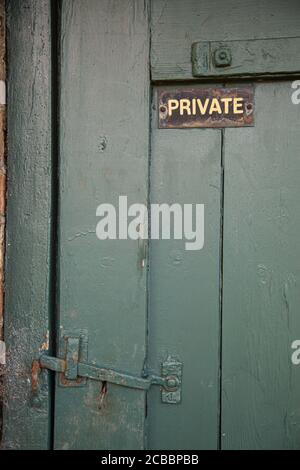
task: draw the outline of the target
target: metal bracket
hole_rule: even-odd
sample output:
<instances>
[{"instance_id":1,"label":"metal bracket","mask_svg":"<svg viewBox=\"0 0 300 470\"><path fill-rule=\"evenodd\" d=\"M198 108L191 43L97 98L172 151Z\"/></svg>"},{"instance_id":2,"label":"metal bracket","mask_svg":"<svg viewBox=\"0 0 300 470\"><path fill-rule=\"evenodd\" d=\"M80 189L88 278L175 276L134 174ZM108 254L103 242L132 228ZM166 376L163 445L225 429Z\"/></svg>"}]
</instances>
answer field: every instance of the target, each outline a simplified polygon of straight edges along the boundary
<instances>
[{"instance_id":1,"label":"metal bracket","mask_svg":"<svg viewBox=\"0 0 300 470\"><path fill-rule=\"evenodd\" d=\"M64 358L53 357L43 354L38 361L34 361L34 376L32 381L36 389L37 375L37 369L47 369L61 374L59 384L64 387L76 387L86 385L87 379L111 383L130 388L148 391L152 385L157 385L162 388L161 397L163 403L173 404L177 404L181 402L182 364L175 358L170 356L162 363L161 376L151 375L144 377L140 377L119 371L96 365L87 363L87 333L82 331L78 334L72 335L65 332L62 336L61 349Z\"/></svg>"},{"instance_id":2,"label":"metal bracket","mask_svg":"<svg viewBox=\"0 0 300 470\"><path fill-rule=\"evenodd\" d=\"M181 395L182 373L182 363L178 362L176 359L170 356L162 364L162 376L166 379L167 383L167 387L163 388L161 394L161 398L163 403L176 404L181 402Z\"/></svg>"},{"instance_id":3,"label":"metal bracket","mask_svg":"<svg viewBox=\"0 0 300 470\"><path fill-rule=\"evenodd\" d=\"M59 345L59 351L58 353L59 357L66 358L67 368L65 372L59 374L59 386L64 387L82 387L87 385L87 379L79 376L78 373L78 362L86 363L88 360L88 332L84 329L80 329L74 330L62 330Z\"/></svg>"},{"instance_id":4,"label":"metal bracket","mask_svg":"<svg viewBox=\"0 0 300 470\"><path fill-rule=\"evenodd\" d=\"M201 42L197 42L192 45L192 51L191 55L193 75L196 76L207 76L212 73L212 69L218 72L218 69L223 68L230 67L232 64L232 53L230 48L228 45L220 43Z\"/></svg>"},{"instance_id":5,"label":"metal bracket","mask_svg":"<svg viewBox=\"0 0 300 470\"><path fill-rule=\"evenodd\" d=\"M300 64L300 56L298 53L300 46L300 37L295 37L291 38L278 38L239 40L217 41L199 41L192 44L191 49L192 77L222 77L220 76L233 77L240 76L242 77L290 74L299 74Z\"/></svg>"}]
</instances>

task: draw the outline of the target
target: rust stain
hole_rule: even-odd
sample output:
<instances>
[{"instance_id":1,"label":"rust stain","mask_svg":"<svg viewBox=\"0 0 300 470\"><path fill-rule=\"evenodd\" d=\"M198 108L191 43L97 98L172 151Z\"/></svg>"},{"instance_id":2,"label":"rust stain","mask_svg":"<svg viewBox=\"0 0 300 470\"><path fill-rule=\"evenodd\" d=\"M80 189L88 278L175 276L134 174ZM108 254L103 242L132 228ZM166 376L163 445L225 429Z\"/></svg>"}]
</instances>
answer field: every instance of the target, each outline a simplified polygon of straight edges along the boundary
<instances>
[{"instance_id":1,"label":"rust stain","mask_svg":"<svg viewBox=\"0 0 300 470\"><path fill-rule=\"evenodd\" d=\"M31 382L32 392L35 393L37 392L38 388L38 378L40 370L40 364L38 360L34 360L36 361L33 361L31 371Z\"/></svg>"},{"instance_id":2,"label":"rust stain","mask_svg":"<svg viewBox=\"0 0 300 470\"><path fill-rule=\"evenodd\" d=\"M59 373L59 381L60 385L64 387L68 387L81 386L81 385L86 383L86 379L81 377L78 377L74 380L70 380L65 377L64 373Z\"/></svg>"}]
</instances>

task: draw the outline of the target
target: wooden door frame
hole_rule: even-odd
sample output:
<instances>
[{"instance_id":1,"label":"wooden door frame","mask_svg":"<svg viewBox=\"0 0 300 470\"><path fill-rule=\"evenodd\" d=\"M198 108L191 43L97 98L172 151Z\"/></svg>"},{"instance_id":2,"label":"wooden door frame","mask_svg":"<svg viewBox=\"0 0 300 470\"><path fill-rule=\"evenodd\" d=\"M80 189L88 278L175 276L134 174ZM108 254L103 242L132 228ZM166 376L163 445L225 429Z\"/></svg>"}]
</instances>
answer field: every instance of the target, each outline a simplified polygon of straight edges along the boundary
<instances>
[{"instance_id":1,"label":"wooden door frame","mask_svg":"<svg viewBox=\"0 0 300 470\"><path fill-rule=\"evenodd\" d=\"M32 390L31 377L32 358L36 356L41 349L48 349L51 312L53 308L53 281L51 273L51 253L53 249L53 229L52 225L53 201L52 189L54 180L53 165L52 126L52 90L51 39L53 4L50 0L7 0L8 101L8 137L7 141L8 155L8 194L7 217L6 267L5 339L7 347L6 397L4 411L3 447L7 449L48 449L51 445L50 395L51 383L47 372L41 373L40 389L38 394Z\"/></svg>"}]
</instances>

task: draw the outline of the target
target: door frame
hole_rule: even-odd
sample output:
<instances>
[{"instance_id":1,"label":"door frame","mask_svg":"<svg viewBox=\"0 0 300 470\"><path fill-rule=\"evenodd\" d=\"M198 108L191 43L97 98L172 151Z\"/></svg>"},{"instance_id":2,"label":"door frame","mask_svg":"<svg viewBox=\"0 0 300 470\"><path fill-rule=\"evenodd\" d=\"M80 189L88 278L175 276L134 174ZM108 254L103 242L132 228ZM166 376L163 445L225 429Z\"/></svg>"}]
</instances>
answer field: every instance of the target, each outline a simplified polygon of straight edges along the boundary
<instances>
[{"instance_id":1,"label":"door frame","mask_svg":"<svg viewBox=\"0 0 300 470\"><path fill-rule=\"evenodd\" d=\"M7 449L49 449L51 445L51 405L50 398L52 385L48 372L42 372L38 394L32 389L31 376L32 359L42 350L52 349L49 343L49 333L54 305L53 300L53 283L51 254L55 248L55 228L52 224L55 207L52 190L56 177L53 163L55 160L53 140L52 111L56 101L52 97L53 77L51 36L53 32L53 17L56 7L51 0L7 0L7 6L8 102L7 125L8 131L7 142L8 156L7 160L8 188L6 246L6 290L4 331L7 350L6 396L3 413L4 426L2 446Z\"/></svg>"}]
</instances>

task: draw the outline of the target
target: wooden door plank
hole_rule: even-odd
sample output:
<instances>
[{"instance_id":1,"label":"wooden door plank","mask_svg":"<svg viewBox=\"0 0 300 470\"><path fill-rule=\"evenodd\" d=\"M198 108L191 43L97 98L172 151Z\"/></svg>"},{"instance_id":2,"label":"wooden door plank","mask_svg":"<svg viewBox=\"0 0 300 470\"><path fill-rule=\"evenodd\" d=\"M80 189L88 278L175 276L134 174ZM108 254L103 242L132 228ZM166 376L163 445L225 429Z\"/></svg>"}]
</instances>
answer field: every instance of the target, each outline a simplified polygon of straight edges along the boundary
<instances>
[{"instance_id":1,"label":"wooden door plank","mask_svg":"<svg viewBox=\"0 0 300 470\"><path fill-rule=\"evenodd\" d=\"M300 225L299 188L300 174L299 141L300 106L292 103L291 98L292 90L290 81L256 84L255 127L225 131L225 181L224 244L223 373L222 434L223 449L299 449L300 435L300 415L299 410L300 372L291 362L291 343L300 337L300 318L299 314L300 296L300 259L299 236Z\"/></svg>"},{"instance_id":2,"label":"wooden door plank","mask_svg":"<svg viewBox=\"0 0 300 470\"><path fill-rule=\"evenodd\" d=\"M161 404L159 390L150 390L148 404L148 446L152 449L216 449L218 445L219 425L219 341L220 329L219 306L219 252L220 230L221 154L221 131L209 129L158 129L157 109L153 114L151 164L151 203L205 204L205 247L199 251L186 251L184 240L152 240L150 254L149 317L149 365L151 370L157 370L159 364L170 354L183 361L182 403L175 405Z\"/></svg>"},{"instance_id":3,"label":"wooden door plank","mask_svg":"<svg viewBox=\"0 0 300 470\"><path fill-rule=\"evenodd\" d=\"M278 0L270 4L270 0L247 0L243 1L229 0L212 0L208 1L190 0L152 0L151 28L152 34L151 63L151 71L153 80L171 80L190 79L194 78L192 72L191 49L193 43L199 41L242 41L258 39L270 39L292 37L300 37L300 4L298 0ZM266 53L265 58L265 64L267 69L270 58ZM294 63L289 64L294 67Z\"/></svg>"},{"instance_id":4,"label":"wooden door plank","mask_svg":"<svg viewBox=\"0 0 300 470\"><path fill-rule=\"evenodd\" d=\"M46 371L40 375L40 394L36 398L31 392L31 362L37 356L41 347L47 348L47 338L50 298L49 290L51 195L51 93L50 0L10 0L8 4L8 56L9 60L8 77L8 187L5 320L5 337L8 353L8 361L6 381L6 395L4 413L4 435L3 444L4 448L23 449L47 449L49 445L49 408L48 375Z\"/></svg>"},{"instance_id":5,"label":"wooden door plank","mask_svg":"<svg viewBox=\"0 0 300 470\"><path fill-rule=\"evenodd\" d=\"M147 269L142 269L139 257L140 248L137 240L98 240L95 233L97 224L96 209L100 203L111 203L117 208L119 195L128 195L128 204L148 202L149 78L149 34L147 2L136 0L89 0L79 0L62 2L61 47L61 98L60 225L60 271L59 308L61 328L70 330L84 328L89 331L89 361L141 376L144 365L146 342L146 289ZM61 449L141 449L144 445L145 392L109 385L103 408L99 409L100 383L90 381L86 388L56 388L56 400L55 447Z\"/></svg>"}]
</instances>

